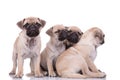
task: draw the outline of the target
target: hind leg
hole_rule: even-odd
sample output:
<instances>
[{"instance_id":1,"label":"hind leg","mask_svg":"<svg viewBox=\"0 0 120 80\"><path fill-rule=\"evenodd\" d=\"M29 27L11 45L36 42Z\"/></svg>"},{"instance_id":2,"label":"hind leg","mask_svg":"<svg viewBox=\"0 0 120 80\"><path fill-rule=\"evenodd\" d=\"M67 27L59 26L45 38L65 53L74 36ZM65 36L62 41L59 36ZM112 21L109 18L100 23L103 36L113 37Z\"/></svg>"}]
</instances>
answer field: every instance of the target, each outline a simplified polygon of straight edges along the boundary
<instances>
[{"instance_id":1,"label":"hind leg","mask_svg":"<svg viewBox=\"0 0 120 80\"><path fill-rule=\"evenodd\" d=\"M88 77L86 75L82 75L78 73L65 73L61 75L61 77L66 78L82 78L83 79Z\"/></svg>"}]
</instances>

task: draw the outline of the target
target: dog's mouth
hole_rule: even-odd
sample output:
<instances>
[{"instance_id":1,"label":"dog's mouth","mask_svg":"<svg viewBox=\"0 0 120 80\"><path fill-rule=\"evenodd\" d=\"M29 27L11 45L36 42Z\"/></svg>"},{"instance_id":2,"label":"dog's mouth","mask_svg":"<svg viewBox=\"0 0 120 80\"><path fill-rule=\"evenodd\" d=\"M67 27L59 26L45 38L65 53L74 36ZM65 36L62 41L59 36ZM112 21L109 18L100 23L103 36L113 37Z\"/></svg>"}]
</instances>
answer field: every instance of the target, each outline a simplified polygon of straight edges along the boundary
<instances>
[{"instance_id":1,"label":"dog's mouth","mask_svg":"<svg viewBox=\"0 0 120 80\"><path fill-rule=\"evenodd\" d=\"M39 35L39 30L27 30L26 35L27 33L27 36L31 37L35 37Z\"/></svg>"},{"instance_id":2,"label":"dog's mouth","mask_svg":"<svg viewBox=\"0 0 120 80\"><path fill-rule=\"evenodd\" d=\"M58 40L61 41L65 40L67 37L67 31L65 30L61 30L60 34L59 32Z\"/></svg>"},{"instance_id":3,"label":"dog's mouth","mask_svg":"<svg viewBox=\"0 0 120 80\"><path fill-rule=\"evenodd\" d=\"M75 32L73 32L67 36L67 39L69 42L76 43L80 40L79 35Z\"/></svg>"},{"instance_id":4,"label":"dog's mouth","mask_svg":"<svg viewBox=\"0 0 120 80\"><path fill-rule=\"evenodd\" d=\"M40 25L39 27L36 23L36 25L32 24L29 24L26 26L23 27L28 31L26 31L26 35L30 37L35 37L39 35L39 31Z\"/></svg>"},{"instance_id":5,"label":"dog's mouth","mask_svg":"<svg viewBox=\"0 0 120 80\"><path fill-rule=\"evenodd\" d=\"M100 44L101 44L101 45L105 43L104 39Z\"/></svg>"}]
</instances>

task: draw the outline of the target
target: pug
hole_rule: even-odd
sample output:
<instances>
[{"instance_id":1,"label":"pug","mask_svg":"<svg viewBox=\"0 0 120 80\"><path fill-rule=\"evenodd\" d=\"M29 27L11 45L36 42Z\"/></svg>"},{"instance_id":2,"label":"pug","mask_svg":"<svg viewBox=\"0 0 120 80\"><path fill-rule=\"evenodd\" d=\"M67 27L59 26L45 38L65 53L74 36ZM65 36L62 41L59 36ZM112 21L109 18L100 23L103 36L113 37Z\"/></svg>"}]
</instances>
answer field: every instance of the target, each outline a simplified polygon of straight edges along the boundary
<instances>
[{"instance_id":1,"label":"pug","mask_svg":"<svg viewBox=\"0 0 120 80\"><path fill-rule=\"evenodd\" d=\"M65 41L64 39L64 43L66 47L66 49L67 49L77 43L80 39L83 33L79 27L75 26L68 26L70 27L66 27L67 31L67 37Z\"/></svg>"},{"instance_id":2,"label":"pug","mask_svg":"<svg viewBox=\"0 0 120 80\"><path fill-rule=\"evenodd\" d=\"M50 36L50 40L49 41L46 45L46 48L42 51L41 56L41 61L40 66L44 69L42 70L48 71L48 76L52 76L50 77L55 76L56 76L55 69L55 65L57 57L61 54L59 53L62 53L65 49L65 45L63 43L67 36L67 32L66 28L62 25L54 25L54 26L47 30L46 33Z\"/></svg>"},{"instance_id":3,"label":"pug","mask_svg":"<svg viewBox=\"0 0 120 80\"><path fill-rule=\"evenodd\" d=\"M21 33L19 35L16 40L14 44L13 53L12 59L13 61L13 66L12 71L8 74L11 75L15 75L16 78L21 78L23 75L23 67L24 59L29 58L30 58L31 61L30 62L31 71L33 72L30 72L35 74L35 77L39 77L43 76L43 75L40 70L39 63L40 65L40 58L41 42L40 37L39 35L41 30L45 25L46 23L47 22L39 18L35 17L29 17L27 18L26 18L22 20L17 23L18 27L22 29ZM16 75L16 70L18 64L18 71Z\"/></svg>"},{"instance_id":4,"label":"pug","mask_svg":"<svg viewBox=\"0 0 120 80\"><path fill-rule=\"evenodd\" d=\"M97 53L96 51L98 46L102 45L104 42L104 36L105 36L101 29L97 28L98 27L94 27L90 29L85 32L82 36L79 42L72 47L71 47L62 53L61 54L57 59L56 64L56 69L59 76L69 78L88 78L86 77L93 78L99 78L104 77L107 75L103 72L98 71L98 70L95 65L93 61L94 61L95 58ZM78 73L81 71L82 71L82 74Z\"/></svg>"}]
</instances>

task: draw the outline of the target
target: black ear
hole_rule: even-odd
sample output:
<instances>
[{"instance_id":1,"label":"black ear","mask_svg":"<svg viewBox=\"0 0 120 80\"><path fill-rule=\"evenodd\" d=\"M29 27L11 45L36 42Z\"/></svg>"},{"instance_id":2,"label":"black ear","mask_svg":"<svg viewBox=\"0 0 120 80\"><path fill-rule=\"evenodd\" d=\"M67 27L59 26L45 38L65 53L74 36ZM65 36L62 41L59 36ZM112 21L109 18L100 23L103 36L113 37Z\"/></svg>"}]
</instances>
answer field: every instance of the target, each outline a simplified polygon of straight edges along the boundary
<instances>
[{"instance_id":1,"label":"black ear","mask_svg":"<svg viewBox=\"0 0 120 80\"><path fill-rule=\"evenodd\" d=\"M78 35L82 35L84 33L82 32L78 32Z\"/></svg>"},{"instance_id":2,"label":"black ear","mask_svg":"<svg viewBox=\"0 0 120 80\"><path fill-rule=\"evenodd\" d=\"M18 22L17 21L17 26L22 29L23 29L23 24L25 20L24 18L23 20L22 20Z\"/></svg>"},{"instance_id":3,"label":"black ear","mask_svg":"<svg viewBox=\"0 0 120 80\"><path fill-rule=\"evenodd\" d=\"M43 28L45 26L46 22L46 21L39 18L38 19L41 23Z\"/></svg>"},{"instance_id":4,"label":"black ear","mask_svg":"<svg viewBox=\"0 0 120 80\"><path fill-rule=\"evenodd\" d=\"M102 34L100 32L96 31L95 34L95 38L97 38L98 37L101 41L102 37Z\"/></svg>"},{"instance_id":5,"label":"black ear","mask_svg":"<svg viewBox=\"0 0 120 80\"><path fill-rule=\"evenodd\" d=\"M45 32L50 36L52 36L52 33L53 27L52 27Z\"/></svg>"}]
</instances>

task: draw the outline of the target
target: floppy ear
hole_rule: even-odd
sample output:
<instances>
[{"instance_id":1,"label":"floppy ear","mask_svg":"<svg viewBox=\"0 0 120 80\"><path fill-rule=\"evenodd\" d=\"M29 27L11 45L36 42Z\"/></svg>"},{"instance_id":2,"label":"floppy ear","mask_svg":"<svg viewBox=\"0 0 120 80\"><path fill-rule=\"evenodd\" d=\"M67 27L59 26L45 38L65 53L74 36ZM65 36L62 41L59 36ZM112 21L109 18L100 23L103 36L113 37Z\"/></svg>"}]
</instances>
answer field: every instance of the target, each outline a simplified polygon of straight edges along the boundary
<instances>
[{"instance_id":1,"label":"floppy ear","mask_svg":"<svg viewBox=\"0 0 120 80\"><path fill-rule=\"evenodd\" d=\"M46 22L46 21L39 18L38 19L41 23L43 28L45 26Z\"/></svg>"},{"instance_id":2,"label":"floppy ear","mask_svg":"<svg viewBox=\"0 0 120 80\"><path fill-rule=\"evenodd\" d=\"M95 34L95 38L98 37L101 41L102 37L102 34L98 31L96 31Z\"/></svg>"},{"instance_id":3,"label":"floppy ear","mask_svg":"<svg viewBox=\"0 0 120 80\"><path fill-rule=\"evenodd\" d=\"M18 22L17 21L17 26L22 29L23 29L23 24L25 20L24 18L23 20L22 20Z\"/></svg>"},{"instance_id":4,"label":"floppy ear","mask_svg":"<svg viewBox=\"0 0 120 80\"><path fill-rule=\"evenodd\" d=\"M46 31L46 35L47 34L50 36L52 36L52 33L53 27L52 27Z\"/></svg>"}]
</instances>

